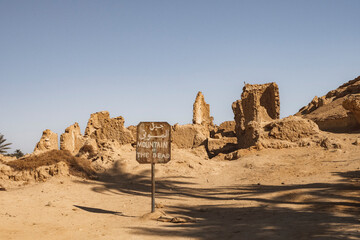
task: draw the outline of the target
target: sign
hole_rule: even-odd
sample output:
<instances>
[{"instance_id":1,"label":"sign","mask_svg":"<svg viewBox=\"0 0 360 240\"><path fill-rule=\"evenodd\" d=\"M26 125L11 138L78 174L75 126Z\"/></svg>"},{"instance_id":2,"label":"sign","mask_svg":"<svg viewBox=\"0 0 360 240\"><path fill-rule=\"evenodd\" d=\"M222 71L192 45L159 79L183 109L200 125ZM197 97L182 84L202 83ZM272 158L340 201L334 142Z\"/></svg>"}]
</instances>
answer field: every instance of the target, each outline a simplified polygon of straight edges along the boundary
<instances>
[{"instance_id":1,"label":"sign","mask_svg":"<svg viewBox=\"0 0 360 240\"><path fill-rule=\"evenodd\" d=\"M171 155L171 126L166 122L140 122L137 127L136 159L140 163L150 163L151 165L151 212L155 212L155 163L166 163L170 161Z\"/></svg>"},{"instance_id":2,"label":"sign","mask_svg":"<svg viewBox=\"0 0 360 240\"><path fill-rule=\"evenodd\" d=\"M143 164L148 163L166 163L170 161L171 157L171 126L166 122L140 122L137 127L137 132L136 155L136 159L139 163Z\"/></svg>"}]
</instances>

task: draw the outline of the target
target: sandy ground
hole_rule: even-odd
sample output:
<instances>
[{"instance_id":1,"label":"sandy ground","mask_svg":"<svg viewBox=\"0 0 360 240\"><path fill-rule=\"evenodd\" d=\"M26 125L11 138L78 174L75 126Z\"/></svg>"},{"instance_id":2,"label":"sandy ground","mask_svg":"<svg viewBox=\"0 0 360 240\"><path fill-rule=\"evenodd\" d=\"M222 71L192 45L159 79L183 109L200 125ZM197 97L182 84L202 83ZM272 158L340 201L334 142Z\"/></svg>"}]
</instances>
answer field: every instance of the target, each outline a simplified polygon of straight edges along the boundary
<instances>
[{"instance_id":1,"label":"sandy ground","mask_svg":"<svg viewBox=\"0 0 360 240\"><path fill-rule=\"evenodd\" d=\"M342 141L343 149L325 150L321 148L271 149L263 150L234 161L225 161L205 160L198 151L186 150L174 150L172 160L168 164L156 166L157 193L156 202L168 216L191 220L186 223L161 222L140 217L151 210L150 185L150 165L140 165L135 160L135 150L125 153L110 172L96 181L67 176L55 177L46 182L32 184L0 191L0 239L185 239L360 239L360 147L351 144L360 134L337 134L333 136Z\"/></svg>"}]
</instances>

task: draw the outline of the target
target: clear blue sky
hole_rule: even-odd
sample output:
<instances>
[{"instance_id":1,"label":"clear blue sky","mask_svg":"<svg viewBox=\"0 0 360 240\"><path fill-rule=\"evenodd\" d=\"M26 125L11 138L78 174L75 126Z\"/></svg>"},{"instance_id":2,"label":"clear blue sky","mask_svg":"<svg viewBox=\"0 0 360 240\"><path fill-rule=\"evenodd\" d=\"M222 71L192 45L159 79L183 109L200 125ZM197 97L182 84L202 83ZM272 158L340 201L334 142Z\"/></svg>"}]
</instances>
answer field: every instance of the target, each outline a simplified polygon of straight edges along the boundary
<instances>
[{"instance_id":1,"label":"clear blue sky","mask_svg":"<svg viewBox=\"0 0 360 240\"><path fill-rule=\"evenodd\" d=\"M280 88L281 116L285 117L295 113L316 95L321 96L343 83L360 75L360 0L310 0L306 1L234 0L172 0L84 1L50 0L38 1L0 0L0 74L1 92L0 133L4 134L8 141L13 143L10 153L19 148L24 152L32 152L44 129L50 129L60 135L71 124L78 121L83 132L90 114L99 111L108 110L112 117L121 116L125 117L125 125L135 125L142 121L167 121L171 124L181 124L190 123L192 119L192 105L198 90L203 92L217 124L233 118L231 103L240 98L244 81L251 83L277 82Z\"/></svg>"}]
</instances>

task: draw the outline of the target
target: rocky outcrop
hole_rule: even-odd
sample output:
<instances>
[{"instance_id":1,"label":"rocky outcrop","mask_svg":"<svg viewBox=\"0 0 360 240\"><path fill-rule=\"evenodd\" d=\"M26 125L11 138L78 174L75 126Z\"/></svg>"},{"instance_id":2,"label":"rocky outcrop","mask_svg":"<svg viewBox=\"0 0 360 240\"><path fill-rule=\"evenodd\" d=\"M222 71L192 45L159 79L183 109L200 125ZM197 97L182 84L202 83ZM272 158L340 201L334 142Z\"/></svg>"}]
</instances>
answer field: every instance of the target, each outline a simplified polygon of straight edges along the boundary
<instances>
[{"instance_id":1,"label":"rocky outcrop","mask_svg":"<svg viewBox=\"0 0 360 240\"><path fill-rule=\"evenodd\" d=\"M101 111L103 112L92 113L87 125L85 132L85 136L96 140L99 146L103 141L115 141L122 145L134 142L134 139L132 135L131 131L130 131L124 127L124 118L120 116L115 118L110 118L109 112L105 111Z\"/></svg>"},{"instance_id":2,"label":"rocky outcrop","mask_svg":"<svg viewBox=\"0 0 360 240\"><path fill-rule=\"evenodd\" d=\"M267 84L254 84L256 85L247 84L244 86L243 91L241 96L241 100L237 100L232 104L232 108L234 113L235 125L235 130L238 142L240 148L246 148L252 146L254 143L254 141L248 141L251 139L256 138L256 136L251 136L257 132L253 130L260 122L268 122L279 118L280 114L280 108L279 91L278 87L276 83L269 83Z\"/></svg>"},{"instance_id":3,"label":"rocky outcrop","mask_svg":"<svg viewBox=\"0 0 360 240\"><path fill-rule=\"evenodd\" d=\"M63 133L60 137L60 150L67 150L74 155L76 155L84 144L85 143L85 139L82 135L78 123L76 123L72 125L65 129L65 133Z\"/></svg>"},{"instance_id":4,"label":"rocky outcrop","mask_svg":"<svg viewBox=\"0 0 360 240\"><path fill-rule=\"evenodd\" d=\"M43 132L41 139L37 144L34 150L34 152L41 152L51 150L57 150L59 149L58 142L58 134L52 132L51 130L47 129Z\"/></svg>"},{"instance_id":5,"label":"rocky outcrop","mask_svg":"<svg viewBox=\"0 0 360 240\"><path fill-rule=\"evenodd\" d=\"M344 100L342 105L345 109L350 111L353 115L357 121L360 126L360 94L355 94L349 96Z\"/></svg>"},{"instance_id":6,"label":"rocky outcrop","mask_svg":"<svg viewBox=\"0 0 360 240\"><path fill-rule=\"evenodd\" d=\"M317 124L321 130L325 131L338 132L348 132L360 127L359 123L356 120L356 114L350 110L350 104L348 109L343 108L348 105L348 101L344 106L343 102L351 95L360 93L360 76L342 85L336 89L328 92L327 94L321 97L316 97L306 106L300 109L298 113L294 114L297 116L301 116L305 118L313 120Z\"/></svg>"},{"instance_id":7,"label":"rocky outcrop","mask_svg":"<svg viewBox=\"0 0 360 240\"><path fill-rule=\"evenodd\" d=\"M318 125L320 129L324 131L337 132L346 132L350 130L355 129L358 125L358 124L353 114L345 109L342 104L344 100L343 98L339 98L320 107L313 111L308 114L302 115L296 114L296 116L300 116L304 118L309 119L313 121Z\"/></svg>"},{"instance_id":8,"label":"rocky outcrop","mask_svg":"<svg viewBox=\"0 0 360 240\"><path fill-rule=\"evenodd\" d=\"M172 144L176 145L179 148L194 148L199 146L205 144L206 139L210 136L210 133L207 127L200 125L196 124L192 124L182 125L175 124L172 128L171 139L172 137Z\"/></svg>"},{"instance_id":9,"label":"rocky outcrop","mask_svg":"<svg viewBox=\"0 0 360 240\"><path fill-rule=\"evenodd\" d=\"M195 101L193 105L193 124L197 124L202 125L207 127L212 126L213 126L213 117L210 116L210 105L205 102L204 95L203 96L202 92L198 92Z\"/></svg>"}]
</instances>

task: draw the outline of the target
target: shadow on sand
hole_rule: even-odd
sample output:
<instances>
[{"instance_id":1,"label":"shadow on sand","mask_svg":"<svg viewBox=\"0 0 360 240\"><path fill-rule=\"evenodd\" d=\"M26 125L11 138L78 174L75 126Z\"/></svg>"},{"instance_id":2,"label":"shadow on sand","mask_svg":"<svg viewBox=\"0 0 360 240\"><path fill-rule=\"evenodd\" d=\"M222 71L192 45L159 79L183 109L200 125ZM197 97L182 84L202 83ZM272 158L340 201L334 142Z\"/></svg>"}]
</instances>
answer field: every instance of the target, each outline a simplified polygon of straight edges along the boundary
<instances>
[{"instance_id":1,"label":"shadow on sand","mask_svg":"<svg viewBox=\"0 0 360 240\"><path fill-rule=\"evenodd\" d=\"M332 173L343 178L339 183L319 183L292 185L236 185L224 187L214 187L200 188L195 184L191 183L191 178L181 177L171 177L163 178L157 181L157 198L164 199L173 199L180 197L189 199L188 205L174 205L165 207L166 213L175 216L187 216L198 219L196 222L180 224L162 223L157 227L132 227L133 235L143 235L192 238L199 239L334 239L360 239L360 196L359 171L353 172ZM94 184L93 191L106 194L107 191L118 194L125 194L149 196L151 183L147 173L143 172L137 175L123 172L114 168L111 173L100 177L100 181L87 184ZM207 200L208 205L198 204L201 199Z\"/></svg>"}]
</instances>

